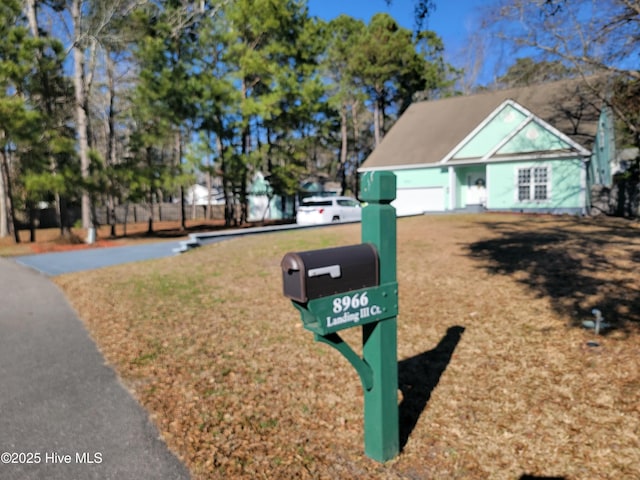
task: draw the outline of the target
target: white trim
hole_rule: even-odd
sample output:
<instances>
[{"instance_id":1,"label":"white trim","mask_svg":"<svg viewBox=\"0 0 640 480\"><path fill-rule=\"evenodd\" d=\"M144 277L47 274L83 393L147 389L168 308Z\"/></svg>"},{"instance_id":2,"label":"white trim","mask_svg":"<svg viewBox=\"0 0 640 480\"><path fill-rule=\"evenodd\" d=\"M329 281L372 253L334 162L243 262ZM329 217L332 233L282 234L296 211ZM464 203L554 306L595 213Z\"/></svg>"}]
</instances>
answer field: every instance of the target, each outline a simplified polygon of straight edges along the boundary
<instances>
[{"instance_id":1,"label":"white trim","mask_svg":"<svg viewBox=\"0 0 640 480\"><path fill-rule=\"evenodd\" d=\"M409 165L387 166L358 168L357 172L382 171L403 170L420 169L437 166L442 168L439 164L429 163L422 163L418 164Z\"/></svg>"},{"instance_id":2,"label":"white trim","mask_svg":"<svg viewBox=\"0 0 640 480\"><path fill-rule=\"evenodd\" d=\"M426 163L410 165L405 165L382 167L375 167L361 168L357 170L358 172L377 171L384 171L405 170L431 168L442 168L446 166L469 166L476 165L508 162L517 161L530 161L549 160L582 157L583 161L587 161L591 155L583 155L577 152L569 152L557 153L550 152L548 153L538 153L531 155L522 156L512 155L499 158L493 158L485 162L480 158L452 161L448 162L444 165L440 163Z\"/></svg>"},{"instance_id":3,"label":"white trim","mask_svg":"<svg viewBox=\"0 0 640 480\"><path fill-rule=\"evenodd\" d=\"M527 162L545 160L562 160L568 158L582 157L583 162L588 161L592 154L584 155L574 152L567 152L557 153L536 153L523 156L510 155L506 157L498 158L493 158L488 161L477 158L470 160L458 160L447 162L444 166L440 163L417 163L413 165L401 165L390 167L377 167L359 168L357 172L393 171L394 170L419 170L425 168L442 168L446 166L458 167L468 165L490 165L493 163L516 162Z\"/></svg>"},{"instance_id":4,"label":"white trim","mask_svg":"<svg viewBox=\"0 0 640 480\"><path fill-rule=\"evenodd\" d=\"M534 121L540 126L548 130L553 134L570 145L572 147L582 156L591 156L592 152L579 144L563 133L554 127L535 115L534 116Z\"/></svg>"},{"instance_id":5,"label":"white trim","mask_svg":"<svg viewBox=\"0 0 640 480\"><path fill-rule=\"evenodd\" d=\"M581 154L584 156L591 156L591 152L579 144L550 124L523 106L514 101L510 100L512 106L528 116L531 116L536 123L544 129L548 130L574 148Z\"/></svg>"},{"instance_id":6,"label":"white trim","mask_svg":"<svg viewBox=\"0 0 640 480\"><path fill-rule=\"evenodd\" d=\"M454 210L456 207L456 180L455 169L452 165L448 167L449 185L449 210Z\"/></svg>"},{"instance_id":7,"label":"white trim","mask_svg":"<svg viewBox=\"0 0 640 480\"><path fill-rule=\"evenodd\" d=\"M525 107L515 101L516 100L509 99L504 103L508 102L508 103L513 107L521 113L526 116L535 116L534 114Z\"/></svg>"},{"instance_id":8,"label":"white trim","mask_svg":"<svg viewBox=\"0 0 640 480\"><path fill-rule=\"evenodd\" d=\"M457 166L472 165L477 165L482 164L487 165L495 163L500 163L517 161L519 162L547 160L552 160L556 159L560 160L568 158L584 157L576 152L567 152L561 153L555 152L557 153L543 153L529 154L526 156L511 155L499 158L493 158L489 161L482 161L482 159L477 159L462 161L448 162L447 165Z\"/></svg>"},{"instance_id":9,"label":"white trim","mask_svg":"<svg viewBox=\"0 0 640 480\"><path fill-rule=\"evenodd\" d=\"M469 134L446 155L439 163L447 163L471 140L506 107L510 106L517 110L526 117L510 134L499 142L497 146L492 149L481 158L485 160L489 158L532 121L559 138L576 150L582 156L591 156L591 152L579 144L550 124L545 121L523 106L511 99L507 99L488 116Z\"/></svg>"},{"instance_id":10,"label":"white trim","mask_svg":"<svg viewBox=\"0 0 640 480\"><path fill-rule=\"evenodd\" d=\"M486 165L485 167L485 182L486 198L485 209L490 209L489 202L491 198L490 189L490 180L489 173L490 169Z\"/></svg>"}]
</instances>

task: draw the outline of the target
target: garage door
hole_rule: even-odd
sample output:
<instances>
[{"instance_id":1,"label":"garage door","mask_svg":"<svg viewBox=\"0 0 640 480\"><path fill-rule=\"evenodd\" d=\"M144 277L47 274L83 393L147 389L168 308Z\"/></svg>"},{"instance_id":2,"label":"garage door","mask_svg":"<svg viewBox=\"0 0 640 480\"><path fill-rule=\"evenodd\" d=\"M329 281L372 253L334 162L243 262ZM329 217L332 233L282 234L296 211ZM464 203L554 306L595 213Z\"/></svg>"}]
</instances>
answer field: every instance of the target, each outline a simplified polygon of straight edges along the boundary
<instances>
[{"instance_id":1,"label":"garage door","mask_svg":"<svg viewBox=\"0 0 640 480\"><path fill-rule=\"evenodd\" d=\"M426 212L436 212L445 210L445 196L443 187L430 187L428 188L419 188L397 189L396 198L392 204L396 209L397 216L417 215Z\"/></svg>"}]
</instances>

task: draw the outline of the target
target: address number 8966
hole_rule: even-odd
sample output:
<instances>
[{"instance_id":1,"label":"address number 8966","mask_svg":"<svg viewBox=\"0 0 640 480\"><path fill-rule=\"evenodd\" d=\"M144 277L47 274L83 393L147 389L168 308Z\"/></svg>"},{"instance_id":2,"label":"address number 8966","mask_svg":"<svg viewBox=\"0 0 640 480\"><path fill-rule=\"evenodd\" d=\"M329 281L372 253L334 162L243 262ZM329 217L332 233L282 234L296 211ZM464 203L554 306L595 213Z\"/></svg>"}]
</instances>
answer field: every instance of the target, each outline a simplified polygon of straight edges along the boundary
<instances>
[{"instance_id":1,"label":"address number 8966","mask_svg":"<svg viewBox=\"0 0 640 480\"><path fill-rule=\"evenodd\" d=\"M357 293L351 296L347 295L337 298L333 299L333 313L338 314L351 308L355 309L369 305L369 299L367 295L367 291L362 293Z\"/></svg>"}]
</instances>

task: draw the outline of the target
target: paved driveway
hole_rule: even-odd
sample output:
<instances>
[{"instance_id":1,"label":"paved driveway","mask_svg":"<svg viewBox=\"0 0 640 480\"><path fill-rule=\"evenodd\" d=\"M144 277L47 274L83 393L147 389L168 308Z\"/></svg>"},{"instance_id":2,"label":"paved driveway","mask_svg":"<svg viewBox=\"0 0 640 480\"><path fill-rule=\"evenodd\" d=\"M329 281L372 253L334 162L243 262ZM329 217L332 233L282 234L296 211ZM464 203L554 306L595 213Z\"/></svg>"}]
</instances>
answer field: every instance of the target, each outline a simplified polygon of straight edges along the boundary
<instances>
[{"instance_id":1,"label":"paved driveway","mask_svg":"<svg viewBox=\"0 0 640 480\"><path fill-rule=\"evenodd\" d=\"M158 243L120 247L92 249L17 257L15 261L0 258L0 480L46 479L56 480L79 479L164 479L188 479L190 474L159 438L158 432L145 411L120 382L114 370L108 366L82 324L58 288L46 277L72 272L174 255L180 244L179 240ZM276 227L200 235L199 244L208 244L241 235L284 229L288 227Z\"/></svg>"},{"instance_id":2,"label":"paved driveway","mask_svg":"<svg viewBox=\"0 0 640 480\"><path fill-rule=\"evenodd\" d=\"M124 263L166 257L174 254L173 249L179 246L178 242L162 242L140 245L116 247L97 248L40 254L16 257L15 261L22 265L32 268L46 275L51 276L78 271L94 269Z\"/></svg>"},{"instance_id":3,"label":"paved driveway","mask_svg":"<svg viewBox=\"0 0 640 480\"><path fill-rule=\"evenodd\" d=\"M21 266L10 260L0 258L0 480L44 479L57 480L82 479L188 479L190 474L159 438L158 432L149 419L147 413L123 386L112 368L106 365L96 346L58 288L44 276Z\"/></svg>"},{"instance_id":4,"label":"paved driveway","mask_svg":"<svg viewBox=\"0 0 640 480\"><path fill-rule=\"evenodd\" d=\"M105 267L125 263L161 258L177 254L173 251L181 245L176 241L170 241L131 246L97 248L23 256L15 257L15 262L38 271L48 276L53 276L68 273ZM227 237L219 237L208 241L208 243L222 240Z\"/></svg>"},{"instance_id":5,"label":"paved driveway","mask_svg":"<svg viewBox=\"0 0 640 480\"><path fill-rule=\"evenodd\" d=\"M14 260L20 264L38 271L48 276L54 276L66 273L88 270L126 263L161 258L174 255L181 246L182 241L166 241L132 246L97 248L14 257ZM216 232L193 234L189 236L201 245L205 245L245 235L251 235L296 229L319 228L330 225L300 226L293 224L284 225L236 229Z\"/></svg>"}]
</instances>

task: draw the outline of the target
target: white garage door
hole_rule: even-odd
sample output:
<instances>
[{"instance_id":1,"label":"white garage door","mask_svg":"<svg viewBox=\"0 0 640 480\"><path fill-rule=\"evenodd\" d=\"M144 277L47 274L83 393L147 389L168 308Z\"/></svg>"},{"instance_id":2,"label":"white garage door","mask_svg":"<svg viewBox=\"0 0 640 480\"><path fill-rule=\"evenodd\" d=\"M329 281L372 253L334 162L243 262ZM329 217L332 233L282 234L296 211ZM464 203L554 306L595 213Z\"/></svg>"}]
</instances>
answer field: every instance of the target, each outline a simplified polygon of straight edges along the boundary
<instances>
[{"instance_id":1,"label":"white garage door","mask_svg":"<svg viewBox=\"0 0 640 480\"><path fill-rule=\"evenodd\" d=\"M443 187L429 187L427 188L419 188L397 189L396 199L391 203L396 209L397 216L417 215L426 212L445 211L445 196Z\"/></svg>"}]
</instances>

